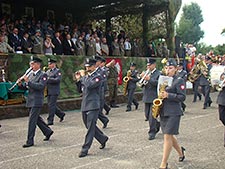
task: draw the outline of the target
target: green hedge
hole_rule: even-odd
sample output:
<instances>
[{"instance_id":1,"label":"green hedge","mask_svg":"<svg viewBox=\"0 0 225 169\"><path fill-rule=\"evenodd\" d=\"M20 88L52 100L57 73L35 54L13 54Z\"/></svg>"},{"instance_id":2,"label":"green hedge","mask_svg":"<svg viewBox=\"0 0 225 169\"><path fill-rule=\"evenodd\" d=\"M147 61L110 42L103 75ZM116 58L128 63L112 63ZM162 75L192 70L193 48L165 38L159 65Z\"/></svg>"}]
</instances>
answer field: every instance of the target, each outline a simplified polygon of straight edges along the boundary
<instances>
[{"instance_id":1,"label":"green hedge","mask_svg":"<svg viewBox=\"0 0 225 169\"><path fill-rule=\"evenodd\" d=\"M61 90L60 98L71 98L78 97L81 95L77 92L75 84L73 80L73 73L78 70L83 69L84 56L61 56L37 55L37 57L40 57L43 61L43 66L47 66L47 59L53 57L58 60L57 61L57 65L61 70L62 73ZM8 58L8 64L9 62L8 71L8 80L11 81L16 81L18 77L19 77L24 74L24 72L29 68L29 64L30 56L32 55L18 54L10 54ZM123 76L125 76L129 68L130 62L135 62L137 65L137 69L140 73L141 72L146 69L146 58L142 57L120 57L122 62L122 68ZM157 65L158 69L162 69L161 59L157 57ZM121 92L122 90L122 85L119 87ZM107 57L110 58L112 57ZM118 57L113 57L116 58ZM140 90L142 89L137 89Z\"/></svg>"}]
</instances>

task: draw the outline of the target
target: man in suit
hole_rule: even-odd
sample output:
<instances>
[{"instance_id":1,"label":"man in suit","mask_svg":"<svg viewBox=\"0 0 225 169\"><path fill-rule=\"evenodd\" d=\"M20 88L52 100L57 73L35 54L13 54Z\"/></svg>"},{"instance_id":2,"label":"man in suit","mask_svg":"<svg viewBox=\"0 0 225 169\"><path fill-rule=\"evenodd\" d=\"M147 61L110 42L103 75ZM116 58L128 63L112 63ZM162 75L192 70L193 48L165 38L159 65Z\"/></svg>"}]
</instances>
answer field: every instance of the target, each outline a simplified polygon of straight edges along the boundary
<instances>
[{"instance_id":1,"label":"man in suit","mask_svg":"<svg viewBox=\"0 0 225 169\"><path fill-rule=\"evenodd\" d=\"M100 107L100 100L101 94L99 93L103 90L101 88L103 80L101 74L97 73L95 65L96 64L96 60L92 58L87 58L85 61L85 65L87 74L83 75L80 73L75 74L75 77L77 81L76 83L78 91L83 93L82 98L81 108L83 121L87 129L87 132L85 137L85 141L82 147L82 149L78 156L81 158L87 156L89 150L92 144L93 140L94 136L95 137L97 141L101 144L100 149L104 149L108 140L108 138L96 125L97 120L99 115Z\"/></svg>"},{"instance_id":2,"label":"man in suit","mask_svg":"<svg viewBox=\"0 0 225 169\"><path fill-rule=\"evenodd\" d=\"M66 38L63 43L63 51L64 55L74 55L75 47L75 46L72 40L71 41L71 36L72 35L68 34L67 33Z\"/></svg>"},{"instance_id":3,"label":"man in suit","mask_svg":"<svg viewBox=\"0 0 225 169\"><path fill-rule=\"evenodd\" d=\"M23 37L21 40L21 49L23 52L24 53L31 53L32 47L32 43L29 37L29 36L28 32L24 32Z\"/></svg>"},{"instance_id":4,"label":"man in suit","mask_svg":"<svg viewBox=\"0 0 225 169\"><path fill-rule=\"evenodd\" d=\"M139 80L138 76L137 78L138 71L136 69L136 64L132 62L131 64L130 62L130 66L131 76L129 78L127 86L127 94L128 102L126 111L129 112L127 111L131 111L131 106L133 102L135 106L135 109L138 109L139 104L137 100L135 99L134 94L136 88L136 84Z\"/></svg>"},{"instance_id":5,"label":"man in suit","mask_svg":"<svg viewBox=\"0 0 225 169\"><path fill-rule=\"evenodd\" d=\"M29 114L28 133L26 144L23 145L23 149L24 148L30 147L34 145L34 139L36 127L36 125L40 128L42 132L45 136L44 141L48 141L53 133L53 132L50 127L46 124L40 115L39 115L43 105L44 97L44 89L46 85L47 79L47 75L41 71L41 64L42 60L39 58L33 57L30 63L33 72L29 76L25 76L24 78L25 84L19 83L19 88L22 89L27 90L28 88L28 93L26 105L30 110Z\"/></svg>"},{"instance_id":6,"label":"man in suit","mask_svg":"<svg viewBox=\"0 0 225 169\"><path fill-rule=\"evenodd\" d=\"M183 68L183 62L180 62L177 66L177 76L184 79L185 83L187 80L187 73ZM181 105L184 112L186 107L186 106L184 102L181 103Z\"/></svg>"},{"instance_id":7,"label":"man in suit","mask_svg":"<svg viewBox=\"0 0 225 169\"><path fill-rule=\"evenodd\" d=\"M48 107L49 115L47 119L48 123L48 125L53 125L54 121L54 115L56 115L60 118L60 122L62 122L64 119L65 113L61 111L59 107L57 105L57 100L60 93L60 84L62 76L60 69L59 70L56 66L56 60L54 59L49 58L48 61L48 67L49 69L46 73L48 77L47 84L47 95Z\"/></svg>"},{"instance_id":8,"label":"man in suit","mask_svg":"<svg viewBox=\"0 0 225 169\"><path fill-rule=\"evenodd\" d=\"M63 53L63 48L62 41L60 39L60 33L58 30L56 33L55 31L55 36L52 41L52 42L55 47L54 49L53 47L53 53L57 55L62 55Z\"/></svg>"},{"instance_id":9,"label":"man in suit","mask_svg":"<svg viewBox=\"0 0 225 169\"><path fill-rule=\"evenodd\" d=\"M15 52L17 51L21 51L21 39L18 34L18 29L16 28L14 28L12 33L10 34L9 35L8 41L9 45L13 48Z\"/></svg>"},{"instance_id":10,"label":"man in suit","mask_svg":"<svg viewBox=\"0 0 225 169\"><path fill-rule=\"evenodd\" d=\"M157 98L158 97L157 92L158 79L160 75L160 71L156 69L156 60L154 59L149 59L148 57L147 62L147 69L151 72L147 75L146 75L145 79L148 83L144 86L143 87L143 101L145 104L145 115L146 121L149 121L149 130L148 132L149 136L149 140L151 140L155 139L155 137L158 131L159 131L160 124L154 117L153 119L152 112L153 100ZM145 73L143 72L141 75L141 79Z\"/></svg>"}]
</instances>

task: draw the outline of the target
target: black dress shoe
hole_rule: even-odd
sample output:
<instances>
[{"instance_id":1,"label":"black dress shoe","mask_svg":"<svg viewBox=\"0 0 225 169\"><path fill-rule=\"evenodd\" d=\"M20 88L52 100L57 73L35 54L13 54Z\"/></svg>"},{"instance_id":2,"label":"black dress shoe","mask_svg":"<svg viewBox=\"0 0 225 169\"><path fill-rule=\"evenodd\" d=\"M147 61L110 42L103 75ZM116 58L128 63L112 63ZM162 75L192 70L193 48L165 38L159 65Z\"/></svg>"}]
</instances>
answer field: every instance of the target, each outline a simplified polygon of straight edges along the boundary
<instances>
[{"instance_id":1,"label":"black dress shoe","mask_svg":"<svg viewBox=\"0 0 225 169\"><path fill-rule=\"evenodd\" d=\"M78 156L80 158L87 156L87 153L83 152L80 152Z\"/></svg>"},{"instance_id":2,"label":"black dress shoe","mask_svg":"<svg viewBox=\"0 0 225 169\"><path fill-rule=\"evenodd\" d=\"M102 129L103 128L106 128L108 124L109 120L103 125Z\"/></svg>"},{"instance_id":3,"label":"black dress shoe","mask_svg":"<svg viewBox=\"0 0 225 169\"><path fill-rule=\"evenodd\" d=\"M209 108L210 106L211 108L212 100L209 100L208 104Z\"/></svg>"},{"instance_id":4,"label":"black dress shoe","mask_svg":"<svg viewBox=\"0 0 225 169\"><path fill-rule=\"evenodd\" d=\"M154 140L155 138L155 134L150 134L149 136L149 140Z\"/></svg>"},{"instance_id":5,"label":"black dress shoe","mask_svg":"<svg viewBox=\"0 0 225 169\"><path fill-rule=\"evenodd\" d=\"M102 149L104 149L106 145L107 140L108 142L108 136L105 142L101 144L99 148Z\"/></svg>"},{"instance_id":6,"label":"black dress shoe","mask_svg":"<svg viewBox=\"0 0 225 169\"><path fill-rule=\"evenodd\" d=\"M48 126L53 125L53 122L48 122L47 124Z\"/></svg>"},{"instance_id":7,"label":"black dress shoe","mask_svg":"<svg viewBox=\"0 0 225 169\"><path fill-rule=\"evenodd\" d=\"M61 118L60 118L59 122L62 122L64 120L65 114L65 112Z\"/></svg>"},{"instance_id":8,"label":"black dress shoe","mask_svg":"<svg viewBox=\"0 0 225 169\"><path fill-rule=\"evenodd\" d=\"M148 121L147 117L145 120L146 121Z\"/></svg>"},{"instance_id":9,"label":"black dress shoe","mask_svg":"<svg viewBox=\"0 0 225 169\"><path fill-rule=\"evenodd\" d=\"M21 147L26 148L33 146L35 144L26 144L28 143L25 144Z\"/></svg>"},{"instance_id":10,"label":"black dress shoe","mask_svg":"<svg viewBox=\"0 0 225 169\"><path fill-rule=\"evenodd\" d=\"M51 136L54 132L52 131L49 135L44 138L43 141L48 141L49 140Z\"/></svg>"},{"instance_id":11,"label":"black dress shoe","mask_svg":"<svg viewBox=\"0 0 225 169\"><path fill-rule=\"evenodd\" d=\"M161 167L158 169L170 169L168 167L168 163L167 163L165 168L161 168Z\"/></svg>"},{"instance_id":12,"label":"black dress shoe","mask_svg":"<svg viewBox=\"0 0 225 169\"><path fill-rule=\"evenodd\" d=\"M110 106L108 110L107 109L105 114L108 115L111 109Z\"/></svg>"},{"instance_id":13,"label":"black dress shoe","mask_svg":"<svg viewBox=\"0 0 225 169\"><path fill-rule=\"evenodd\" d=\"M140 104L136 104L135 107L136 111L138 109L139 105Z\"/></svg>"},{"instance_id":14,"label":"black dress shoe","mask_svg":"<svg viewBox=\"0 0 225 169\"><path fill-rule=\"evenodd\" d=\"M185 149L184 147L181 147L182 153L183 156L181 157L179 157L179 162L183 162L185 158L185 157L184 153Z\"/></svg>"},{"instance_id":15,"label":"black dress shoe","mask_svg":"<svg viewBox=\"0 0 225 169\"><path fill-rule=\"evenodd\" d=\"M126 112L132 111L131 110L131 109L127 109Z\"/></svg>"}]
</instances>

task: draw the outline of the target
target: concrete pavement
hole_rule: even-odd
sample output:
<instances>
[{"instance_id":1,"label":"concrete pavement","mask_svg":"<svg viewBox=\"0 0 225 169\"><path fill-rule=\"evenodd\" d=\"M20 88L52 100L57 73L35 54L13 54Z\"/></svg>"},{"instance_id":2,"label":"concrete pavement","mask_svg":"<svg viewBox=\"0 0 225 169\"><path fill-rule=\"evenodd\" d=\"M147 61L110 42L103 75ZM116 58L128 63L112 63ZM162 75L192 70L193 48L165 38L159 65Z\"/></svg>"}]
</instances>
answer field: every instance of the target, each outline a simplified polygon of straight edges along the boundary
<instances>
[{"instance_id":1,"label":"concrete pavement","mask_svg":"<svg viewBox=\"0 0 225 169\"><path fill-rule=\"evenodd\" d=\"M82 159L78 158L78 153L80 152L86 130L81 119L81 114L79 110L67 112L65 119L62 123L58 122L59 119L55 118L55 124L52 128L54 133L49 142L43 142L44 137L37 127L35 141L35 146L25 149L21 147L26 141L28 117L2 120L0 120L1 127L0 130L0 169L83 169L157 169L161 162L163 146L163 136L161 130L154 141L148 141L148 122L144 121L143 103L141 103L138 110L134 110L130 112L125 112L126 108L126 104L121 104L119 108L112 109L109 115L110 121L107 128L102 130L110 137L104 150L99 150L99 144L95 139L88 156ZM218 119L218 112L216 102L217 92L211 94L213 102L211 107L205 110L202 109L203 105L203 101L198 101L192 104L193 95L188 95L185 102L187 106L185 114L182 118L180 128L180 135L177 136L179 143L186 148L186 159L183 163L178 162L178 156L173 148L168 162L171 169L225 169L225 149L223 146L223 141L224 127ZM98 122L99 127L102 127L101 121ZM47 118L46 113L42 117Z\"/></svg>"}]
</instances>

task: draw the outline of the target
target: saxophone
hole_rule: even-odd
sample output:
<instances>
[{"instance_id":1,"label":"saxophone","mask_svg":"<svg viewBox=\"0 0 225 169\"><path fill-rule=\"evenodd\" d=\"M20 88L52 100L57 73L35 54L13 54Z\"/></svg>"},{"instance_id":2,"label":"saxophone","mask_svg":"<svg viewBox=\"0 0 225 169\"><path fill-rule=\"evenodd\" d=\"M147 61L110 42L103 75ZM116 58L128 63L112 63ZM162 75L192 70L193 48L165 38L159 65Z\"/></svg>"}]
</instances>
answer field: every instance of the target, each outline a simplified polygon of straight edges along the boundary
<instances>
[{"instance_id":1,"label":"saxophone","mask_svg":"<svg viewBox=\"0 0 225 169\"><path fill-rule=\"evenodd\" d=\"M130 79L132 73L130 69L129 71L128 69L127 74L123 79L124 84L124 88L123 95L126 96L127 94L127 89L128 83Z\"/></svg>"},{"instance_id":2,"label":"saxophone","mask_svg":"<svg viewBox=\"0 0 225 169\"><path fill-rule=\"evenodd\" d=\"M163 99L160 95L161 92L165 91L165 90L168 85L167 81L166 83L165 81L164 83L160 85L159 89L159 93L158 98L157 98L153 100L152 113L153 118L155 118L155 119L159 116L161 107L162 107L162 103Z\"/></svg>"}]
</instances>

